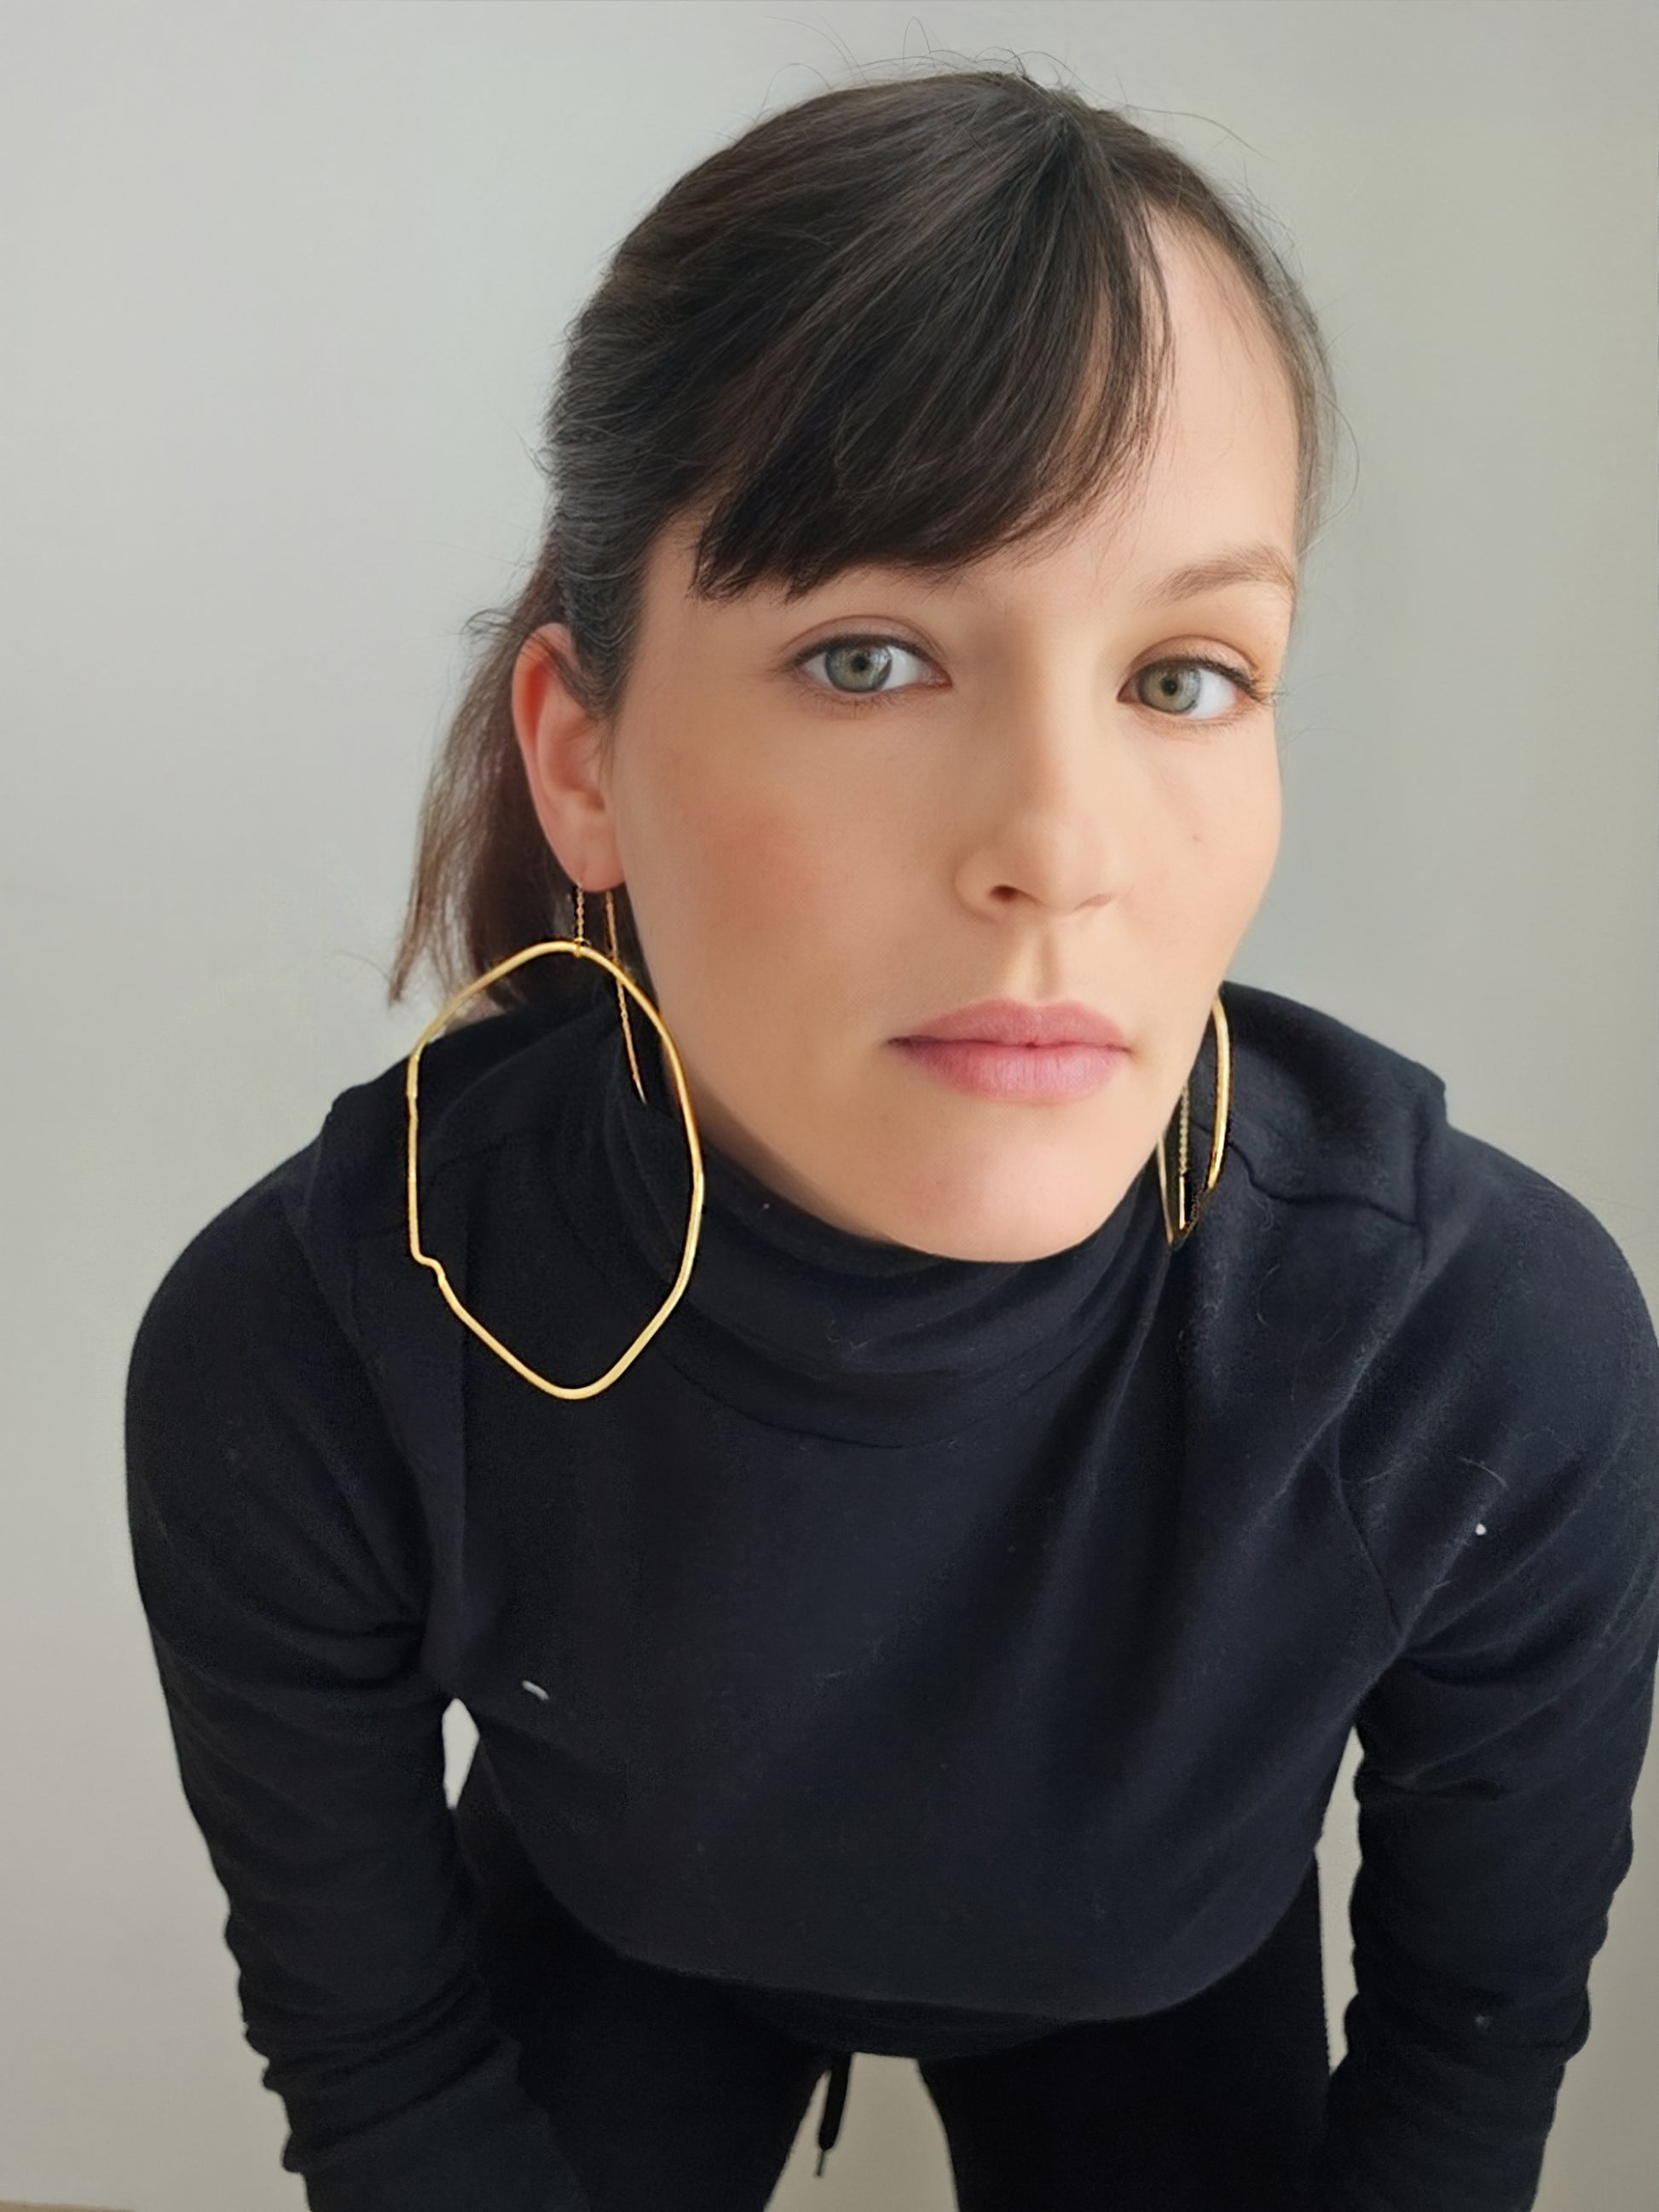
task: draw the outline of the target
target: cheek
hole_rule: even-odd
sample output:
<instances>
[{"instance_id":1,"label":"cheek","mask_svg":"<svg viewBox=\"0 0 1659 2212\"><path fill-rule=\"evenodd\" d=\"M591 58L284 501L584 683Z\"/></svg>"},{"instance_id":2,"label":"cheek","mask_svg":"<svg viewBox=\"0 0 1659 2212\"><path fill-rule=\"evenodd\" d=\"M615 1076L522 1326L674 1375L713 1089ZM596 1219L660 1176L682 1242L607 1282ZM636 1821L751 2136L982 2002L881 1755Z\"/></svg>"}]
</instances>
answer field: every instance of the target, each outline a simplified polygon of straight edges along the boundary
<instances>
[{"instance_id":1,"label":"cheek","mask_svg":"<svg viewBox=\"0 0 1659 2212\"><path fill-rule=\"evenodd\" d=\"M1225 833L1212 851L1213 884L1211 944L1212 965L1220 959L1229 963L1262 903L1275 866L1281 826L1281 811L1277 783L1259 781L1242 793Z\"/></svg>"},{"instance_id":2,"label":"cheek","mask_svg":"<svg viewBox=\"0 0 1659 2212\"><path fill-rule=\"evenodd\" d=\"M781 974L798 988L816 981L824 960L834 961L836 932L845 919L848 889L844 856L828 835L792 812L752 802L728 807L697 824L686 841L693 873L685 878L686 926L700 944L703 971L728 985L740 978L743 994L753 1004L769 996L769 981Z\"/></svg>"},{"instance_id":3,"label":"cheek","mask_svg":"<svg viewBox=\"0 0 1659 2212\"><path fill-rule=\"evenodd\" d=\"M1282 793L1271 739L1255 745L1230 766L1230 773L1203 775L1182 793L1190 858L1222 899L1246 896L1259 889L1276 855L1282 821Z\"/></svg>"},{"instance_id":4,"label":"cheek","mask_svg":"<svg viewBox=\"0 0 1659 2212\"><path fill-rule=\"evenodd\" d=\"M1259 896L1275 863L1282 828L1282 791L1275 754L1270 757L1243 799L1239 811L1241 865L1249 890Z\"/></svg>"}]
</instances>

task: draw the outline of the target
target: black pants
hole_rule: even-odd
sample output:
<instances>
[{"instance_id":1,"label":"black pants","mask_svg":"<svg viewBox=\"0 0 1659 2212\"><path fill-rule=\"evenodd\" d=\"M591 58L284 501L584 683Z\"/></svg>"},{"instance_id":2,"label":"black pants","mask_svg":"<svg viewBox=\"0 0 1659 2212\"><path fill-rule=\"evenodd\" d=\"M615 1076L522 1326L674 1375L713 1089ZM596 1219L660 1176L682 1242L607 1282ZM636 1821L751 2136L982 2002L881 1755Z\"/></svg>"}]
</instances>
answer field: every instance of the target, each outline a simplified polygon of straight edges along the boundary
<instances>
[{"instance_id":1,"label":"black pants","mask_svg":"<svg viewBox=\"0 0 1659 2212\"><path fill-rule=\"evenodd\" d=\"M1243 1965L1175 2008L1133 2020L1067 2024L1005 2047L915 2060L944 2128L960 2212L1303 2212L1328 2075L1316 1861L1280 1926ZM846 2045L788 2034L735 1987L623 1958L566 1913L541 1884L501 1814L477 1756L455 1813L462 1856L480 1892L479 1960L501 2024L521 2046L520 2081L550 2114L595 2212L764 2212L823 2073L831 2071L830 2106L847 2089Z\"/></svg>"}]
</instances>

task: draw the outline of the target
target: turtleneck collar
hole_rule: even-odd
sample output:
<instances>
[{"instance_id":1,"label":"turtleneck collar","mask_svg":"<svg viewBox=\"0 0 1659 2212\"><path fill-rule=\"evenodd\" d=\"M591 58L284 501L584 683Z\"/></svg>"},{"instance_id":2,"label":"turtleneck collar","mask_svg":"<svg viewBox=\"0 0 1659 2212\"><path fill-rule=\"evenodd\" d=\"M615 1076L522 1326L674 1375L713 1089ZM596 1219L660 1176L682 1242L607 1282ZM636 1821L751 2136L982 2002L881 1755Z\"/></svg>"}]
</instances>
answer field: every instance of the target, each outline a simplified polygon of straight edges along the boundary
<instances>
[{"instance_id":1,"label":"turtleneck collar","mask_svg":"<svg viewBox=\"0 0 1659 2212\"><path fill-rule=\"evenodd\" d=\"M699 1240L684 1293L641 1357L665 1358L711 1396L784 1429L876 1445L941 1441L996 1411L1085 1347L1098 1348L1161 1279L1168 1261L1155 1163L1151 1160L1110 1216L1079 1244L1036 1261L990 1263L938 1255L843 1230L781 1196L704 1138L704 1203ZM641 1327L658 1308L680 1268L690 1196L690 1157L677 1103L664 1079L659 1048L642 1019L633 1024L646 1099L637 1097L614 1006L599 1006L563 1026L554 1156L573 1233Z\"/></svg>"}]
</instances>

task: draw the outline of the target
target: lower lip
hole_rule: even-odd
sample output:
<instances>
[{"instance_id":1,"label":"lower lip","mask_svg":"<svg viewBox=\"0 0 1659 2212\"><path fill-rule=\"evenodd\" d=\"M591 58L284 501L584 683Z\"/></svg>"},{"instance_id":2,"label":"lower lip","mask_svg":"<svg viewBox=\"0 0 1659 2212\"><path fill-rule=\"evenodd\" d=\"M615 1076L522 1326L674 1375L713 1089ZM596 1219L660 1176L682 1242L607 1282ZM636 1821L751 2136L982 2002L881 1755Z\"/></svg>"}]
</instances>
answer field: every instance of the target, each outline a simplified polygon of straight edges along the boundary
<instances>
[{"instance_id":1,"label":"lower lip","mask_svg":"<svg viewBox=\"0 0 1659 2212\"><path fill-rule=\"evenodd\" d=\"M977 1097L1014 1102L1046 1102L1074 1099L1091 1095L1103 1085L1127 1055L1126 1048L1077 1043L1040 1047L1012 1046L977 1041L904 1038L893 1041L921 1066L949 1086Z\"/></svg>"}]
</instances>

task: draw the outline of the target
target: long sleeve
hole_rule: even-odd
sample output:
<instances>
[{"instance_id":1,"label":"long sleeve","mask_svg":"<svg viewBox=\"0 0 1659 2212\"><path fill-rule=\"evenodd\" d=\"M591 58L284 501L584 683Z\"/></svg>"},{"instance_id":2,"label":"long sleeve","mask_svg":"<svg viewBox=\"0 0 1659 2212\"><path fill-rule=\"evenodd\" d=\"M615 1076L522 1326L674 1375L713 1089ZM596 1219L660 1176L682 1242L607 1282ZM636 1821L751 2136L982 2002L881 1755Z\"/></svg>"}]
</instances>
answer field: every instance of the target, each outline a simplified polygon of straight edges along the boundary
<instances>
[{"instance_id":1,"label":"long sleeve","mask_svg":"<svg viewBox=\"0 0 1659 2212\"><path fill-rule=\"evenodd\" d=\"M1589 2037L1589 1968L1607 1935L1609 1905L1632 1860L1632 1803L1648 1741L1659 1637L1659 1347L1640 1288L1614 1241L1578 1202L1531 1177L1435 1276L1364 1413L1384 1437L1413 1430L1418 1505L1389 1521L1391 1443L1366 1471L1373 1542L1385 1559L1433 1553L1427 1596L1405 1626L1401 1650L1358 1713L1360 1869L1350 1900L1356 1991L1346 2014L1347 2051L1330 2084L1320 2174L1319 2212L1523 2212L1534 2203L1564 2068Z\"/></svg>"},{"instance_id":2,"label":"long sleeve","mask_svg":"<svg viewBox=\"0 0 1659 2212\"><path fill-rule=\"evenodd\" d=\"M278 1169L210 1221L173 1263L146 1308L130 1356L125 1408L128 1516L135 1567L185 1797L230 1905L224 1937L237 1962L246 2039L268 2062L262 2080L283 2100L289 2129L282 2166L303 2177L313 2212L586 2212L586 2199L544 2112L519 2086L516 2045L496 2025L469 1948L472 1900L443 1790L442 1694L418 1666L426 1561L410 1493L362 1370L295 1240L281 1201Z\"/></svg>"}]
</instances>

